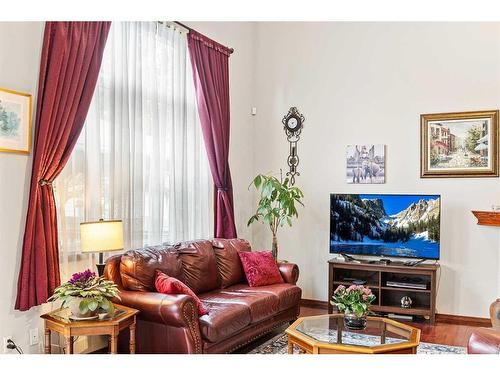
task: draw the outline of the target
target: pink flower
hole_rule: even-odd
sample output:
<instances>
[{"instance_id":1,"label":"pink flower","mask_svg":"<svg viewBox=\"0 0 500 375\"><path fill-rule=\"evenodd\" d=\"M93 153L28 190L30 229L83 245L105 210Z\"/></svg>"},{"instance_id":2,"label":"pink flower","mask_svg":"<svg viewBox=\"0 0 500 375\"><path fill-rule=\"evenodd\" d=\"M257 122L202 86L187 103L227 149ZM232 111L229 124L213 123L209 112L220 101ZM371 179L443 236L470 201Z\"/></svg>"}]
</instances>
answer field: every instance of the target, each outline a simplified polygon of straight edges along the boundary
<instances>
[{"instance_id":1,"label":"pink flower","mask_svg":"<svg viewBox=\"0 0 500 375\"><path fill-rule=\"evenodd\" d=\"M360 287L358 285L354 285L354 284L352 285L347 288L347 292L349 293L349 292L358 290Z\"/></svg>"},{"instance_id":2,"label":"pink flower","mask_svg":"<svg viewBox=\"0 0 500 375\"><path fill-rule=\"evenodd\" d=\"M346 289L344 285L339 285L336 289L334 293L335 294L339 293L345 290Z\"/></svg>"},{"instance_id":3,"label":"pink flower","mask_svg":"<svg viewBox=\"0 0 500 375\"><path fill-rule=\"evenodd\" d=\"M368 295L363 294L365 295L362 296L363 301L367 301L368 299Z\"/></svg>"},{"instance_id":4,"label":"pink flower","mask_svg":"<svg viewBox=\"0 0 500 375\"><path fill-rule=\"evenodd\" d=\"M363 294L368 295L372 294L371 293L371 289L367 288L362 287L364 288L362 290Z\"/></svg>"}]
</instances>

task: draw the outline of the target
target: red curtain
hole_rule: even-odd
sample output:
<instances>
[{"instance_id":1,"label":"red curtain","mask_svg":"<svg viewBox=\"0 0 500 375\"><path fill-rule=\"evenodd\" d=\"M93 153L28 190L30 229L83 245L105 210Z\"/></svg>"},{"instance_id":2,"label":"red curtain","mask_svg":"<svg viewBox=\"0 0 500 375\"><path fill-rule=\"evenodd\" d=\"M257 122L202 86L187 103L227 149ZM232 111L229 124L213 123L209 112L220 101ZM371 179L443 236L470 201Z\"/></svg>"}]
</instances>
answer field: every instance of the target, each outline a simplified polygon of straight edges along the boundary
<instances>
[{"instance_id":1,"label":"red curtain","mask_svg":"<svg viewBox=\"0 0 500 375\"><path fill-rule=\"evenodd\" d=\"M228 160L229 154L230 118L229 89L229 59L230 53L229 49L198 33L191 29L188 35L188 43L194 78L198 109L207 153L215 187L214 208L214 237L219 238L233 238L237 236L235 227L232 184Z\"/></svg>"},{"instance_id":2,"label":"red curtain","mask_svg":"<svg viewBox=\"0 0 500 375\"><path fill-rule=\"evenodd\" d=\"M39 77L35 129L35 138L30 193L15 308L22 311L45 302L60 282L56 211L52 187L52 182L62 170L71 154L85 121L97 80L105 45L111 22L47 22L45 26Z\"/></svg>"}]
</instances>

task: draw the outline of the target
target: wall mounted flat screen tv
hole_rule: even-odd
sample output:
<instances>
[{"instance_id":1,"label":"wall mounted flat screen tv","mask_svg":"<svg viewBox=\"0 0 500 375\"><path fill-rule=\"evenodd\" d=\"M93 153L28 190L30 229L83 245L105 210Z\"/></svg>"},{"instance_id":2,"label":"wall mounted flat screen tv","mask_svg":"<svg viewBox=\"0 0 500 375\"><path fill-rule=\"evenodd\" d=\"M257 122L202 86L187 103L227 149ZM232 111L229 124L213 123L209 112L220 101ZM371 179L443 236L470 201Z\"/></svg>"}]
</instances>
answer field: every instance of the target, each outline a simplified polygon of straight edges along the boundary
<instances>
[{"instance_id":1,"label":"wall mounted flat screen tv","mask_svg":"<svg viewBox=\"0 0 500 375\"><path fill-rule=\"evenodd\" d=\"M431 259L439 259L440 253L440 195L405 195L373 194L330 194L330 253L340 253L354 255L370 255L384 257L401 257Z\"/></svg>"}]
</instances>

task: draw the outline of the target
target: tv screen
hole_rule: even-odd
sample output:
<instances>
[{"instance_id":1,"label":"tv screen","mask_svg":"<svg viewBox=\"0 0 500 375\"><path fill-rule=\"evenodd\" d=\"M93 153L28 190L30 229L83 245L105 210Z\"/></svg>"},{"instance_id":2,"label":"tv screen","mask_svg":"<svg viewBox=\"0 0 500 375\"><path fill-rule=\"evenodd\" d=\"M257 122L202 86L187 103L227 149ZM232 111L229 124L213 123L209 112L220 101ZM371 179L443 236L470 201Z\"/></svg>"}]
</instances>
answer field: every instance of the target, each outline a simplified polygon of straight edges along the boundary
<instances>
[{"instance_id":1,"label":"tv screen","mask_svg":"<svg viewBox=\"0 0 500 375\"><path fill-rule=\"evenodd\" d=\"M435 259L439 259L440 247L440 195L339 194L330 194L330 253L342 253L346 254Z\"/></svg>"}]
</instances>

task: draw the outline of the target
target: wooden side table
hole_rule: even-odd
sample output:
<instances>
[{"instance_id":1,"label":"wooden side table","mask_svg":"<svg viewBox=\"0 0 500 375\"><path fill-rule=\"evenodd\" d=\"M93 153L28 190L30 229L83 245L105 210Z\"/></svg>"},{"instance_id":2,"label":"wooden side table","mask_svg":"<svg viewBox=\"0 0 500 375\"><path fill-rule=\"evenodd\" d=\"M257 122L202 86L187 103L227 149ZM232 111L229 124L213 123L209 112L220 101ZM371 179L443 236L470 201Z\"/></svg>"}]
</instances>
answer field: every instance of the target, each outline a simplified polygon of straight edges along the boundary
<instances>
[{"instance_id":1,"label":"wooden side table","mask_svg":"<svg viewBox=\"0 0 500 375\"><path fill-rule=\"evenodd\" d=\"M63 335L65 339L65 354L73 354L73 336L85 336L106 335L110 335L109 349L111 354L117 354L118 335L121 331L128 328L130 331L130 353L135 355L136 316L139 312L138 310L124 306L115 304L115 315L111 318L106 318L103 320L73 320L69 319L70 313L69 309L59 309L43 315L40 317L44 319L45 329L45 354L51 354L51 331L57 332Z\"/></svg>"}]
</instances>

